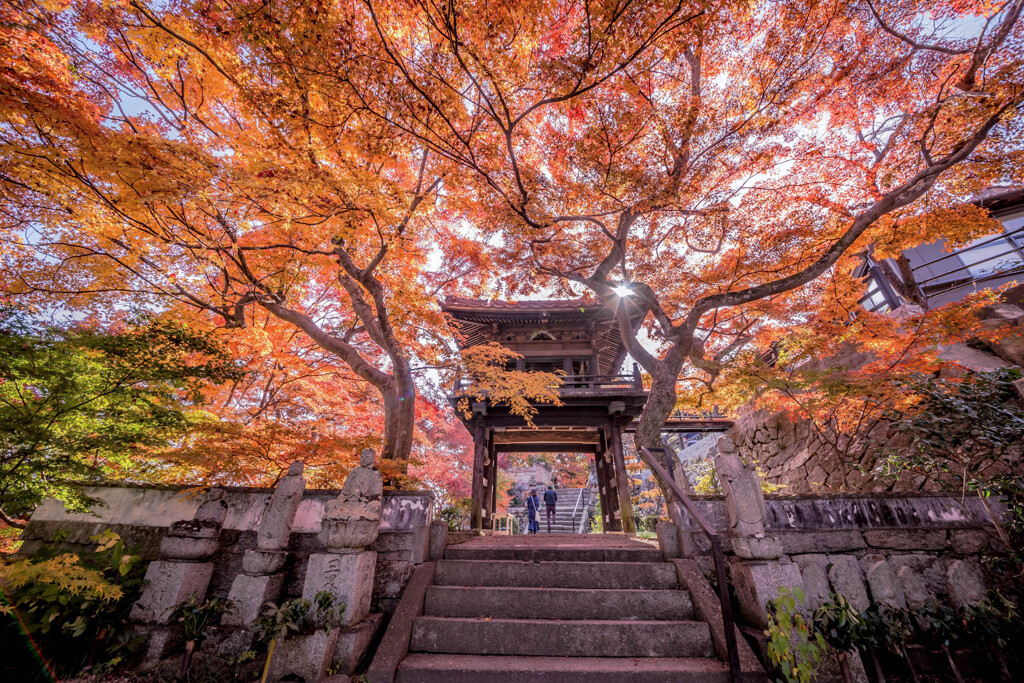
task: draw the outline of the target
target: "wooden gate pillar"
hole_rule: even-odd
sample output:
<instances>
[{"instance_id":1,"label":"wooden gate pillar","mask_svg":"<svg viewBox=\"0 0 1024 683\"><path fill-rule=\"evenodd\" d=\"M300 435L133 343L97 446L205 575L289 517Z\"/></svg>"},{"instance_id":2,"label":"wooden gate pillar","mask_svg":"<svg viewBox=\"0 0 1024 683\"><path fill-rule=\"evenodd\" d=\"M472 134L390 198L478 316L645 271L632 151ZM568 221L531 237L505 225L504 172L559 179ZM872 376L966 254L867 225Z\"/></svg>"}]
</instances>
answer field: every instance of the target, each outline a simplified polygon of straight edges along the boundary
<instances>
[{"instance_id":1,"label":"wooden gate pillar","mask_svg":"<svg viewBox=\"0 0 1024 683\"><path fill-rule=\"evenodd\" d=\"M472 498L471 529L476 530L483 529L483 513L485 497L485 483L486 431L481 417L477 416L474 420L473 426L474 456L471 494Z\"/></svg>"},{"instance_id":2,"label":"wooden gate pillar","mask_svg":"<svg viewBox=\"0 0 1024 683\"><path fill-rule=\"evenodd\" d=\"M618 506L621 517L621 531L628 534L636 534L636 528L633 513L628 473L626 469L622 444L622 433L620 421L613 416L609 432L612 454L614 462L614 473L617 484Z\"/></svg>"},{"instance_id":3,"label":"wooden gate pillar","mask_svg":"<svg viewBox=\"0 0 1024 683\"><path fill-rule=\"evenodd\" d=\"M602 531L610 531L611 517L608 499L609 488L604 458L605 458L605 451L602 444L595 452L594 457L594 462L602 520Z\"/></svg>"},{"instance_id":4,"label":"wooden gate pillar","mask_svg":"<svg viewBox=\"0 0 1024 683\"><path fill-rule=\"evenodd\" d=\"M498 467L497 464L497 450L492 437L487 440L487 446L486 450L487 458L485 461L487 465L486 471L487 488L486 486L487 495L484 499L487 501L486 510L485 528L494 530L494 519L496 511Z\"/></svg>"},{"instance_id":5,"label":"wooden gate pillar","mask_svg":"<svg viewBox=\"0 0 1024 683\"><path fill-rule=\"evenodd\" d=\"M619 508L618 483L615 473L613 454L611 448L610 432L607 428L600 429L601 437L601 456L597 461L599 467L603 473L604 489L603 509L606 513L604 528L605 532L613 532L622 531L621 516Z\"/></svg>"}]
</instances>

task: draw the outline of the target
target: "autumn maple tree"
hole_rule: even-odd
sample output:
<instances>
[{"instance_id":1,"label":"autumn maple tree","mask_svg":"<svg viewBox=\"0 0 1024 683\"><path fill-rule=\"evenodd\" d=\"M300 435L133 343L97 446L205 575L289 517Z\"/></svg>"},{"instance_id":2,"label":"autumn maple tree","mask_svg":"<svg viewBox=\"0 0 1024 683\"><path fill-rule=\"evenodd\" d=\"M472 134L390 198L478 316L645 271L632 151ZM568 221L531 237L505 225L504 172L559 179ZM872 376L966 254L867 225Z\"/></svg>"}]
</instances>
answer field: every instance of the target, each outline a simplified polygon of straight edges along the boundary
<instances>
[{"instance_id":1,"label":"autumn maple tree","mask_svg":"<svg viewBox=\"0 0 1024 683\"><path fill-rule=\"evenodd\" d=\"M226 334L254 327L269 335L268 345L287 349L297 329L356 381L375 388L383 420L383 459L407 460L415 433L416 390L414 362L435 364L449 352L434 298L445 286L476 269L480 252L436 215L435 204L449 163L410 135L403 135L362 103L366 91L382 87L388 74L378 71L349 8L295 3L287 5L128 1L119 2L6 3L3 9L3 67L0 96L4 103L0 139L6 161L1 179L5 220L5 290L14 296L108 312L112 301L128 299ZM284 324L267 324L268 315Z\"/></svg>"},{"instance_id":2,"label":"autumn maple tree","mask_svg":"<svg viewBox=\"0 0 1024 683\"><path fill-rule=\"evenodd\" d=\"M273 486L293 462L300 459L305 465L304 475L311 486L328 488L341 482L362 448L376 446L383 428L383 416L372 408L376 402L376 390L296 328L265 312L253 316L248 326L221 335L241 374L231 382L204 387L205 409L214 418L197 422L188 436L178 447L161 454L167 466L163 477L171 481L203 481L252 486Z\"/></svg>"},{"instance_id":3,"label":"autumn maple tree","mask_svg":"<svg viewBox=\"0 0 1024 683\"><path fill-rule=\"evenodd\" d=\"M891 255L941 234L956 244L993 231L993 220L959 206L984 186L1019 178L1024 0L702 2L697 0L455 2L360 0L351 3L57 0L4 3L0 63L4 288L12 295L100 310L126 297L233 338L266 327L271 347L287 348L297 330L319 350L268 374L311 377L328 358L337 386L373 386L382 413L384 457L407 459L416 433L416 364L438 367L454 360L434 298L457 286L466 294L590 294L617 312L627 350L649 375L650 397L637 426L637 445L658 446L663 422L682 399L702 408L721 398L722 384L748 345L760 348L799 327L829 348L839 321L850 320L861 285L850 274L864 252ZM899 358L905 330L936 328L912 319L889 336L884 352ZM625 297L650 313L641 333L631 329ZM869 321L839 335L853 343L870 337L879 326Z\"/></svg>"},{"instance_id":4,"label":"autumn maple tree","mask_svg":"<svg viewBox=\"0 0 1024 683\"><path fill-rule=\"evenodd\" d=\"M195 422L202 421L203 387L239 378L239 370L229 355L210 335L200 334L173 323L141 320L104 331L84 323L65 327L35 323L29 311L0 306L0 522L23 529L24 519L45 497L61 501L68 510L85 511L93 501L78 485L113 479L147 481L162 464L157 455L187 435Z\"/></svg>"},{"instance_id":5,"label":"autumn maple tree","mask_svg":"<svg viewBox=\"0 0 1024 683\"><path fill-rule=\"evenodd\" d=\"M713 398L717 377L750 341L767 342L810 320L833 321L840 307L857 308L852 267L873 243L891 254L935 237L921 228L921 217L945 210L941 233L961 242L993 231L993 220L952 210L975 191L1016 177L1021 150L1022 2L744 2L519 2L500 11L475 12L458 4L416 3L413 9L366 0L386 61L406 76L393 118L432 150L473 173L477 226L500 237L500 261L506 269L535 272L552 291L589 292L617 312L628 351L651 376L650 396L636 429L637 445L660 446L660 430L681 396ZM644 333L633 333L623 296L651 312ZM536 280L516 280L510 291L535 291Z\"/></svg>"}]
</instances>

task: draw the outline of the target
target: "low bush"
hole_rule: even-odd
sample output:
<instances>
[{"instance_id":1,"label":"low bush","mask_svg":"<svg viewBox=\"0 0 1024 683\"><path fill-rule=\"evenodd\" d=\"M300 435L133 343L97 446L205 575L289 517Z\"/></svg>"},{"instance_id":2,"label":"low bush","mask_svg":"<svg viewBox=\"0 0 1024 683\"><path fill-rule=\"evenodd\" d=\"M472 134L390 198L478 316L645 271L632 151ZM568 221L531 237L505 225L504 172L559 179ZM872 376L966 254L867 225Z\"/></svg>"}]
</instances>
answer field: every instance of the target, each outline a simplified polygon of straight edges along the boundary
<instances>
[{"instance_id":1,"label":"low bush","mask_svg":"<svg viewBox=\"0 0 1024 683\"><path fill-rule=\"evenodd\" d=\"M132 636L127 620L130 609L140 593L143 579L139 557L134 548L126 548L118 534L108 530L93 538L99 545L93 553L62 553L50 548L41 549L31 557L0 566L2 597L0 601L0 638L4 655L0 668L11 681L48 681L86 671L101 671L117 668L142 641Z\"/></svg>"}]
</instances>

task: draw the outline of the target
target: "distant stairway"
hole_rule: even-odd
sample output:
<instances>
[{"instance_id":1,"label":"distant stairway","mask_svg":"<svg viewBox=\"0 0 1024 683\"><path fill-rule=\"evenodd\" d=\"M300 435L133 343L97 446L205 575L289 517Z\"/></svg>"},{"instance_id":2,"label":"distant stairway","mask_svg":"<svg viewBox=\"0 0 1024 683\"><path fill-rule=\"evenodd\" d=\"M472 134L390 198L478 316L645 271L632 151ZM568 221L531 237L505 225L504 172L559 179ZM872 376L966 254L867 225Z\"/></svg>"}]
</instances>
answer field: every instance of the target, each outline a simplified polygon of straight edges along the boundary
<instances>
[{"instance_id":1,"label":"distant stairway","mask_svg":"<svg viewBox=\"0 0 1024 683\"><path fill-rule=\"evenodd\" d=\"M716 657L709 624L695 618L691 594L680 587L675 564L665 562L657 549L623 536L579 535L557 537L553 535L480 538L447 548L445 557L424 573L430 582L420 589L415 608L406 605L408 651L394 649L399 664L395 680L404 683L573 683L665 682L688 681L729 683L729 667ZM413 579L407 591L416 591Z\"/></svg>"},{"instance_id":2,"label":"distant stairway","mask_svg":"<svg viewBox=\"0 0 1024 683\"><path fill-rule=\"evenodd\" d=\"M556 515L552 521L550 533L579 533L580 526L587 514L590 500L590 488L580 488L578 489L556 489L557 498ZM538 514L538 520L540 527L540 533L548 533L545 506L543 500L543 491L537 491L541 502L541 509Z\"/></svg>"}]
</instances>

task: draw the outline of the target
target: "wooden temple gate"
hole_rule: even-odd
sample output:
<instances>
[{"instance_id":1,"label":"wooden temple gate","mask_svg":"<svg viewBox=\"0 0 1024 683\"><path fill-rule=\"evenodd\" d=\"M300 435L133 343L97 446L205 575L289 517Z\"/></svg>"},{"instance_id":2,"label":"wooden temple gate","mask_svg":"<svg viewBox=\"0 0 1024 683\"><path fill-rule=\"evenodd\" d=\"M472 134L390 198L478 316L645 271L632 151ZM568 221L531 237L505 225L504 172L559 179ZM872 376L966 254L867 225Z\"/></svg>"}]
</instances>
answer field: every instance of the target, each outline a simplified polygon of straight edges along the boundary
<instances>
[{"instance_id":1,"label":"wooden temple gate","mask_svg":"<svg viewBox=\"0 0 1024 683\"><path fill-rule=\"evenodd\" d=\"M501 452L580 452L593 454L605 531L635 532L629 484L623 453L622 435L641 411L648 396L635 363L630 374L620 374L626 354L612 311L600 304L581 300L495 302L450 298L441 306L461 331L460 348L496 342L522 355L515 369L551 372L561 369L565 376L560 391L561 406L537 404L532 426L504 406L496 405L473 391L472 378L458 379L451 400L474 439L473 497L472 528L492 530L497 498L497 459ZM621 299L619 305L630 306L629 315L635 331L642 321L643 312ZM472 415L467 417L457 408L459 401L472 396Z\"/></svg>"}]
</instances>

